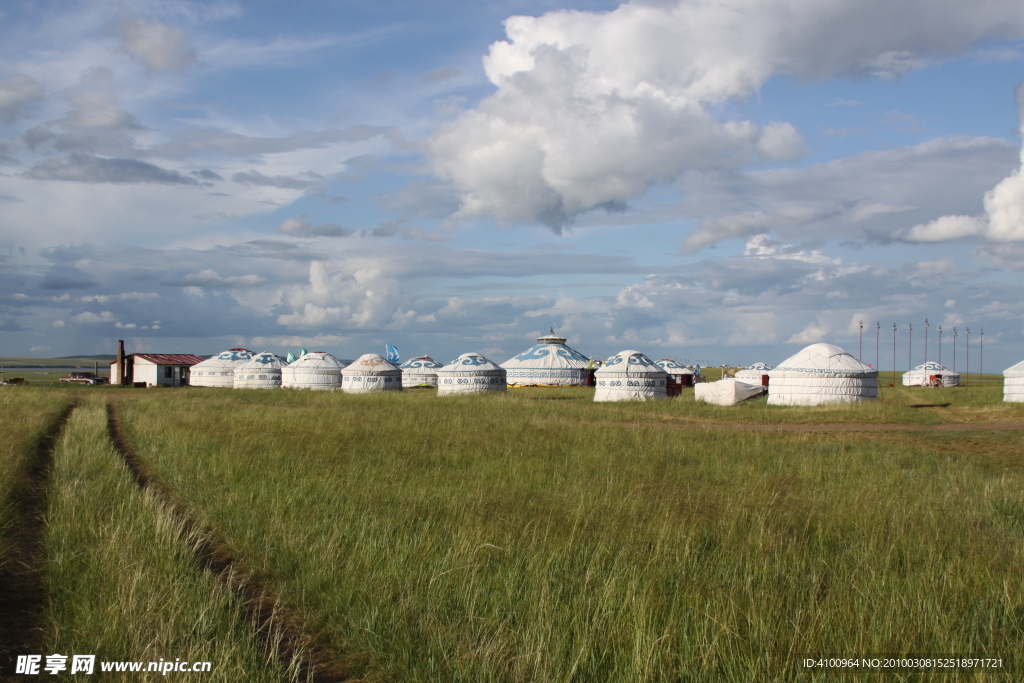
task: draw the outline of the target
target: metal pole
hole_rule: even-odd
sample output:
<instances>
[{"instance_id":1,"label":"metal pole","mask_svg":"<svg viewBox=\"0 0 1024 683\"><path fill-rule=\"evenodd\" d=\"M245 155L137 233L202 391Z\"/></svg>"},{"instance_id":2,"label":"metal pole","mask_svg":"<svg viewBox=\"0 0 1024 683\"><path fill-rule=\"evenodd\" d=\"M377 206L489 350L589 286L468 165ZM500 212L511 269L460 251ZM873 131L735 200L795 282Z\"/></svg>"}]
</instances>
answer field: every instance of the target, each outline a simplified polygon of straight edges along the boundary
<instances>
[{"instance_id":1,"label":"metal pole","mask_svg":"<svg viewBox=\"0 0 1024 683\"><path fill-rule=\"evenodd\" d=\"M968 326L966 329L966 366L965 377L967 380L968 385L969 383L969 347L970 331Z\"/></svg>"},{"instance_id":2,"label":"metal pole","mask_svg":"<svg viewBox=\"0 0 1024 683\"><path fill-rule=\"evenodd\" d=\"M979 337L980 343L979 375L979 387L983 386L982 385L983 379L983 339L984 333L983 328L981 328Z\"/></svg>"},{"instance_id":3,"label":"metal pole","mask_svg":"<svg viewBox=\"0 0 1024 683\"><path fill-rule=\"evenodd\" d=\"M940 324L939 329L939 343L938 362L941 367L942 361L941 355L942 351L942 327Z\"/></svg>"},{"instance_id":4,"label":"metal pole","mask_svg":"<svg viewBox=\"0 0 1024 683\"><path fill-rule=\"evenodd\" d=\"M859 349L858 361L862 363L863 338L863 323L862 319L859 323L860 334Z\"/></svg>"},{"instance_id":5,"label":"metal pole","mask_svg":"<svg viewBox=\"0 0 1024 683\"><path fill-rule=\"evenodd\" d=\"M896 370L896 344L897 324L893 322L893 381L895 386Z\"/></svg>"},{"instance_id":6,"label":"metal pole","mask_svg":"<svg viewBox=\"0 0 1024 683\"><path fill-rule=\"evenodd\" d=\"M876 321L876 360L875 369L880 371L879 357L880 335L880 321Z\"/></svg>"},{"instance_id":7,"label":"metal pole","mask_svg":"<svg viewBox=\"0 0 1024 683\"><path fill-rule=\"evenodd\" d=\"M925 330L926 334L925 339L925 355L924 362L927 363L929 359L928 354L928 334L930 326L927 318L925 318Z\"/></svg>"},{"instance_id":8,"label":"metal pole","mask_svg":"<svg viewBox=\"0 0 1024 683\"><path fill-rule=\"evenodd\" d=\"M912 362L912 333L913 329L912 327L912 323L908 324L909 329L908 346L908 372L913 369Z\"/></svg>"},{"instance_id":9,"label":"metal pole","mask_svg":"<svg viewBox=\"0 0 1024 683\"><path fill-rule=\"evenodd\" d=\"M955 326L953 329L953 372L956 373L956 362L957 358L956 353L956 342L958 335L957 329Z\"/></svg>"}]
</instances>

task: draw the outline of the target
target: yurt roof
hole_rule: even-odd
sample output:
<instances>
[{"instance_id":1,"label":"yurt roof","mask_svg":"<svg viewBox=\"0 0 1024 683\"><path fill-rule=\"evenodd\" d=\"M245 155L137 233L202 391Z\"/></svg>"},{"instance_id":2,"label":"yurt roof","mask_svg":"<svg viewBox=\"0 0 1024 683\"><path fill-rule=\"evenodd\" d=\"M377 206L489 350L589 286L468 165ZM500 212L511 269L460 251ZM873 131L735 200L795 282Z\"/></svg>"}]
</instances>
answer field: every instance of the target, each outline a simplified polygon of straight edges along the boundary
<instances>
[{"instance_id":1,"label":"yurt roof","mask_svg":"<svg viewBox=\"0 0 1024 683\"><path fill-rule=\"evenodd\" d=\"M411 358L407 360L399 366L401 370L434 370L443 367L443 364L435 360L428 356L422 356Z\"/></svg>"},{"instance_id":2,"label":"yurt roof","mask_svg":"<svg viewBox=\"0 0 1024 683\"><path fill-rule=\"evenodd\" d=\"M513 369L587 369L590 364L590 359L565 344L566 339L553 335L538 337L536 345L501 364L506 370Z\"/></svg>"},{"instance_id":3,"label":"yurt roof","mask_svg":"<svg viewBox=\"0 0 1024 683\"><path fill-rule=\"evenodd\" d=\"M686 366L673 359L660 359L655 363L669 374L695 374Z\"/></svg>"},{"instance_id":4,"label":"yurt roof","mask_svg":"<svg viewBox=\"0 0 1024 683\"><path fill-rule=\"evenodd\" d=\"M272 368L282 368L287 366L287 361L273 353L265 351L251 356L253 357L235 369L237 370L243 368L261 369Z\"/></svg>"},{"instance_id":5,"label":"yurt roof","mask_svg":"<svg viewBox=\"0 0 1024 683\"><path fill-rule=\"evenodd\" d=\"M869 366L862 363L838 346L826 343L816 343L805 348L776 366L771 372L778 373L795 372L828 375L877 375L877 371Z\"/></svg>"},{"instance_id":6,"label":"yurt roof","mask_svg":"<svg viewBox=\"0 0 1024 683\"><path fill-rule=\"evenodd\" d=\"M446 372L463 372L474 373L505 372L505 370L482 355L476 352L469 352L461 355L446 365L436 371L439 373Z\"/></svg>"},{"instance_id":7,"label":"yurt roof","mask_svg":"<svg viewBox=\"0 0 1024 683\"><path fill-rule=\"evenodd\" d=\"M747 370L762 371L767 371L773 369L772 367L763 362L757 362L743 369Z\"/></svg>"},{"instance_id":8,"label":"yurt roof","mask_svg":"<svg viewBox=\"0 0 1024 683\"><path fill-rule=\"evenodd\" d=\"M317 367L343 368L346 364L328 352L317 352L309 352L303 355L292 363L287 366L290 368Z\"/></svg>"},{"instance_id":9,"label":"yurt roof","mask_svg":"<svg viewBox=\"0 0 1024 683\"><path fill-rule=\"evenodd\" d=\"M344 372L378 373L393 372L400 372L399 368L388 361L378 354L370 353L361 356L344 368Z\"/></svg>"},{"instance_id":10,"label":"yurt roof","mask_svg":"<svg viewBox=\"0 0 1024 683\"><path fill-rule=\"evenodd\" d=\"M917 373L942 374L942 373L957 374L934 361L929 361L916 367L912 372Z\"/></svg>"},{"instance_id":11,"label":"yurt roof","mask_svg":"<svg viewBox=\"0 0 1024 683\"><path fill-rule=\"evenodd\" d=\"M650 374L654 375L667 374L666 371L644 354L635 350L624 350L608 359L596 372L596 374Z\"/></svg>"},{"instance_id":12,"label":"yurt roof","mask_svg":"<svg viewBox=\"0 0 1024 683\"><path fill-rule=\"evenodd\" d=\"M1006 369L1003 373L1005 377L1024 377L1024 361L1022 361Z\"/></svg>"},{"instance_id":13,"label":"yurt roof","mask_svg":"<svg viewBox=\"0 0 1024 683\"><path fill-rule=\"evenodd\" d=\"M213 356L193 366L193 370L199 368L216 367L220 368L237 366L251 359L253 352L246 349L229 349Z\"/></svg>"}]
</instances>

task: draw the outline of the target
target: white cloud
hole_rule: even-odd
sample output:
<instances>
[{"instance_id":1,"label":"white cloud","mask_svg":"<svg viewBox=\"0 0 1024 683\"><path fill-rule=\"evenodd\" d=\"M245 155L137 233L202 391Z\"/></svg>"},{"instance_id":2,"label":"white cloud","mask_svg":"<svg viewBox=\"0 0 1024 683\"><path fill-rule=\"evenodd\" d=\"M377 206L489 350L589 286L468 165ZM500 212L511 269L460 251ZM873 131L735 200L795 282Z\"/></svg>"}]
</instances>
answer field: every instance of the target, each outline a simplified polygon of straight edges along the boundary
<instances>
[{"instance_id":1,"label":"white cloud","mask_svg":"<svg viewBox=\"0 0 1024 683\"><path fill-rule=\"evenodd\" d=\"M323 262L315 261L310 264L308 286L296 286L288 288L282 294L283 304L288 311L277 318L279 324L302 329L313 329L326 327L356 329L401 326L410 321L415 312L407 310L408 297L403 294L397 280L384 276L379 269L358 269L351 273L344 271L331 273Z\"/></svg>"},{"instance_id":2,"label":"white cloud","mask_svg":"<svg viewBox=\"0 0 1024 683\"><path fill-rule=\"evenodd\" d=\"M719 104L753 95L773 75L786 75L805 80L857 74L895 79L940 57L956 54L983 40L1024 37L1024 8L1014 0L998 0L977 8L954 0L931 2L864 0L825 3L814 0L728 0L724 2L683 1L655 3L627 2L611 12L556 11L537 17L514 16L504 22L508 40L494 43L484 61L485 72L498 91L433 134L426 145L434 172L460 189L461 207L454 217L493 216L504 222L541 221L557 230L577 214L599 207L615 209L644 194L651 185L674 179L688 169L730 169L763 159L792 160L804 151L801 136L788 122L760 126L750 121L720 120L712 113Z\"/></svg>"},{"instance_id":3,"label":"white cloud","mask_svg":"<svg viewBox=\"0 0 1024 683\"><path fill-rule=\"evenodd\" d=\"M825 341L830 332L830 328L817 322L814 322L807 325L802 331L791 336L785 343L808 344Z\"/></svg>"},{"instance_id":4,"label":"white cloud","mask_svg":"<svg viewBox=\"0 0 1024 683\"><path fill-rule=\"evenodd\" d=\"M155 20L148 22L137 15L119 21L115 27L119 36L121 47L128 55L141 62L149 73L159 73L179 71L193 62L196 58L196 52L190 47L186 34L182 29L164 24Z\"/></svg>"},{"instance_id":5,"label":"white cloud","mask_svg":"<svg viewBox=\"0 0 1024 683\"><path fill-rule=\"evenodd\" d=\"M987 222L984 218L972 216L943 216L924 224L919 224L912 227L902 238L907 241L914 242L936 242L984 234L987 227Z\"/></svg>"},{"instance_id":6,"label":"white cloud","mask_svg":"<svg viewBox=\"0 0 1024 683\"><path fill-rule=\"evenodd\" d=\"M117 318L109 311L102 311L98 313L87 311L70 317L72 321L78 324L94 324L106 322L114 322Z\"/></svg>"},{"instance_id":7,"label":"white cloud","mask_svg":"<svg viewBox=\"0 0 1024 683\"><path fill-rule=\"evenodd\" d=\"M268 279L254 274L222 277L215 271L210 269L206 269L198 272L187 274L181 277L165 279L161 284L175 286L217 288L253 287L265 284Z\"/></svg>"}]
</instances>

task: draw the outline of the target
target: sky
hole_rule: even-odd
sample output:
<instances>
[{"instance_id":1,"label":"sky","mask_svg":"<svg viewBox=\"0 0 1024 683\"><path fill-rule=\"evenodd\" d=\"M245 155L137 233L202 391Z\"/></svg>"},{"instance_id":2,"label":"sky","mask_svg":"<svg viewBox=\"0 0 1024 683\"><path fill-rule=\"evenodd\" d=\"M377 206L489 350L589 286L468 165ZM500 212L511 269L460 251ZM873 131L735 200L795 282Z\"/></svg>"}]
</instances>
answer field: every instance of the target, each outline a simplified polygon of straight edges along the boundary
<instances>
[{"instance_id":1,"label":"sky","mask_svg":"<svg viewBox=\"0 0 1024 683\"><path fill-rule=\"evenodd\" d=\"M883 369L906 369L930 359L952 366L955 327L957 369L979 370L984 330L984 369L994 373L1024 358L1024 178L1021 174L1021 118L1024 112L1024 4L1016 0L650 0L628 3L539 0L330 2L10 1L0 4L0 355L51 357L114 352L120 338L129 351L210 354L238 345L256 351L323 350L348 359L396 345L404 358L427 354L443 362L470 350L504 362L552 328L588 357L603 358L625 349L702 365L778 363L811 342L831 342Z\"/></svg>"}]
</instances>

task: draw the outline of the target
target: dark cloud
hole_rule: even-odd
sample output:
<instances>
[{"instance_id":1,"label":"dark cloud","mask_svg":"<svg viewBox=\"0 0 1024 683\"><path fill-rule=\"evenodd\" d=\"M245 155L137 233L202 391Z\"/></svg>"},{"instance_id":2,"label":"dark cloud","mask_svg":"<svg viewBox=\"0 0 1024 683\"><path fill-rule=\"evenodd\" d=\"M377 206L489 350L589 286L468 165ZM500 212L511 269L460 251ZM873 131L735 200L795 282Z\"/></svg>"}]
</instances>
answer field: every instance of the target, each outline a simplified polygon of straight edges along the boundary
<instances>
[{"instance_id":1,"label":"dark cloud","mask_svg":"<svg viewBox=\"0 0 1024 683\"><path fill-rule=\"evenodd\" d=\"M153 150L163 158L184 158L199 155L217 154L227 156L246 156L296 151L301 149L322 148L341 142L360 142L386 133L389 129L385 127L360 125L348 128L299 133L285 138L264 138L230 133L217 129L192 128L176 134L171 141Z\"/></svg>"},{"instance_id":2,"label":"dark cloud","mask_svg":"<svg viewBox=\"0 0 1024 683\"><path fill-rule=\"evenodd\" d=\"M198 181L175 171L164 169L149 163L131 159L98 157L86 154L73 154L66 158L53 158L42 161L25 173L26 177L39 180L55 180L98 183L149 183L191 185L197 185Z\"/></svg>"},{"instance_id":3,"label":"dark cloud","mask_svg":"<svg viewBox=\"0 0 1024 683\"><path fill-rule=\"evenodd\" d=\"M201 179L206 180L213 180L224 181L223 177L215 172L208 169L204 169L197 171L193 171L192 174Z\"/></svg>"},{"instance_id":4,"label":"dark cloud","mask_svg":"<svg viewBox=\"0 0 1024 683\"><path fill-rule=\"evenodd\" d=\"M24 74L13 74L8 78L0 81L0 121L10 124L28 112L34 104L45 99L45 89L38 81Z\"/></svg>"},{"instance_id":5,"label":"dark cloud","mask_svg":"<svg viewBox=\"0 0 1024 683\"><path fill-rule=\"evenodd\" d=\"M321 185L324 179L319 174L308 172L295 176L267 176L257 171L253 171L236 173L232 176L232 180L242 184L273 187L283 189L306 190Z\"/></svg>"},{"instance_id":6,"label":"dark cloud","mask_svg":"<svg viewBox=\"0 0 1024 683\"><path fill-rule=\"evenodd\" d=\"M85 289L97 286L95 280L87 273L75 267L64 264L59 267L52 267L45 273L39 284L39 288L54 290Z\"/></svg>"}]
</instances>

